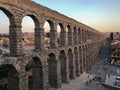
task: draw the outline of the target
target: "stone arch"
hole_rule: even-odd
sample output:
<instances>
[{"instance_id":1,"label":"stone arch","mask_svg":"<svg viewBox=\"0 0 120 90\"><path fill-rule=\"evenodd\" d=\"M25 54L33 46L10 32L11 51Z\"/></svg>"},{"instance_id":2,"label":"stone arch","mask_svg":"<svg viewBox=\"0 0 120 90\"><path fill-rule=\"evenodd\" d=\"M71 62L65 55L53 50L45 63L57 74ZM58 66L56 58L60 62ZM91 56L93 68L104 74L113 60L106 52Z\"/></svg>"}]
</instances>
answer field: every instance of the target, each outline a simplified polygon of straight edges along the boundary
<instances>
[{"instance_id":1,"label":"stone arch","mask_svg":"<svg viewBox=\"0 0 120 90\"><path fill-rule=\"evenodd\" d=\"M84 30L82 28L81 33L81 41L83 44L84 40Z\"/></svg>"},{"instance_id":2,"label":"stone arch","mask_svg":"<svg viewBox=\"0 0 120 90\"><path fill-rule=\"evenodd\" d=\"M82 46L83 52L83 68L84 72L86 69L86 57L85 59L86 55L86 52L85 45Z\"/></svg>"},{"instance_id":3,"label":"stone arch","mask_svg":"<svg viewBox=\"0 0 120 90\"><path fill-rule=\"evenodd\" d=\"M51 30L47 31L48 34L47 36L48 37L48 44L50 45L48 46L48 50L49 48L55 48L56 47L56 34L57 34L57 32L54 27L53 21L49 19L46 19L46 21L44 22L44 26L46 22L48 23L49 26L49 28ZM44 33L46 33L46 31L44 30ZM46 26L48 28L48 26ZM44 29L45 29L45 28ZM45 43L44 44L45 44Z\"/></svg>"},{"instance_id":4,"label":"stone arch","mask_svg":"<svg viewBox=\"0 0 120 90\"><path fill-rule=\"evenodd\" d=\"M56 80L56 76L57 70L56 71L57 64L54 62L56 62L56 58L55 54L51 53L48 55L48 77L49 81L48 79L50 87L52 87L56 88L56 84L57 84L55 80Z\"/></svg>"},{"instance_id":5,"label":"stone arch","mask_svg":"<svg viewBox=\"0 0 120 90\"><path fill-rule=\"evenodd\" d=\"M37 26L38 27L38 25L35 25L39 23L36 23L38 21L36 19L35 16L32 16L32 15L28 15L22 18L22 29L21 30L22 31L22 45L24 50L30 50L30 49L32 50L35 49L35 31ZM28 23L24 22L28 20L29 20ZM28 25L31 25L31 26L28 26ZM31 24L32 24L32 25ZM32 32L32 33L31 33Z\"/></svg>"},{"instance_id":6,"label":"stone arch","mask_svg":"<svg viewBox=\"0 0 120 90\"><path fill-rule=\"evenodd\" d=\"M14 19L15 19L14 14L9 10L3 7L0 7L0 11L1 9L9 19L10 23L10 26L12 24Z\"/></svg>"},{"instance_id":7,"label":"stone arch","mask_svg":"<svg viewBox=\"0 0 120 90\"><path fill-rule=\"evenodd\" d=\"M49 19L45 20L49 23L50 27L51 30L55 30L53 21Z\"/></svg>"},{"instance_id":8,"label":"stone arch","mask_svg":"<svg viewBox=\"0 0 120 90\"><path fill-rule=\"evenodd\" d=\"M73 35L72 30L70 25L67 25L68 32L67 39L68 37L67 41L68 39L68 44L69 46L73 44L72 43Z\"/></svg>"},{"instance_id":9,"label":"stone arch","mask_svg":"<svg viewBox=\"0 0 120 90\"><path fill-rule=\"evenodd\" d=\"M43 80L43 68L42 63L39 57L33 57L32 60L33 58L32 62L33 60L33 86L34 90L43 90L43 86L44 88L43 83L44 83Z\"/></svg>"},{"instance_id":10,"label":"stone arch","mask_svg":"<svg viewBox=\"0 0 120 90\"><path fill-rule=\"evenodd\" d=\"M65 46L66 44L65 40L66 42L65 38L66 40L66 32L63 24L61 23L58 24L58 25L60 29L60 35L59 37L59 32L57 32L58 34L59 39L58 40L59 46Z\"/></svg>"},{"instance_id":11,"label":"stone arch","mask_svg":"<svg viewBox=\"0 0 120 90\"><path fill-rule=\"evenodd\" d=\"M30 17L33 21L34 22L35 30L37 28L41 28L39 27L40 25L40 23L38 17L34 14L32 14L28 12L26 13L21 17L23 21L24 16L25 17L26 16Z\"/></svg>"},{"instance_id":12,"label":"stone arch","mask_svg":"<svg viewBox=\"0 0 120 90\"><path fill-rule=\"evenodd\" d=\"M81 41L81 32L79 27L78 29L78 42L80 45Z\"/></svg>"},{"instance_id":13,"label":"stone arch","mask_svg":"<svg viewBox=\"0 0 120 90\"><path fill-rule=\"evenodd\" d=\"M11 64L3 64L1 65L0 66L0 78L4 78L5 79L6 78L8 82L7 84L6 82L6 89L13 90L18 90L20 88L19 85L19 73L15 67L16 66L14 66ZM3 74L3 72L4 72L4 73ZM17 77L17 78L16 79L16 77Z\"/></svg>"},{"instance_id":14,"label":"stone arch","mask_svg":"<svg viewBox=\"0 0 120 90\"><path fill-rule=\"evenodd\" d=\"M83 39L83 43L85 43L85 29L82 29L82 33Z\"/></svg>"},{"instance_id":15,"label":"stone arch","mask_svg":"<svg viewBox=\"0 0 120 90\"><path fill-rule=\"evenodd\" d=\"M88 30L84 29L84 42L86 42L87 31Z\"/></svg>"},{"instance_id":16,"label":"stone arch","mask_svg":"<svg viewBox=\"0 0 120 90\"><path fill-rule=\"evenodd\" d=\"M25 68L24 68L27 74L28 80L28 89L31 89L32 90L33 86L33 64L32 60L28 62L26 62Z\"/></svg>"},{"instance_id":17,"label":"stone arch","mask_svg":"<svg viewBox=\"0 0 120 90\"><path fill-rule=\"evenodd\" d=\"M60 32L65 31L64 26L62 23L58 23L57 27L59 24L60 30Z\"/></svg>"},{"instance_id":18,"label":"stone arch","mask_svg":"<svg viewBox=\"0 0 120 90\"><path fill-rule=\"evenodd\" d=\"M73 56L72 49L69 49L68 51L68 55L69 67L69 78L71 79L75 79L75 63L73 59Z\"/></svg>"},{"instance_id":19,"label":"stone arch","mask_svg":"<svg viewBox=\"0 0 120 90\"><path fill-rule=\"evenodd\" d=\"M88 45L85 45L86 57L85 55L86 61L86 72L88 72L89 68L88 70L89 66L88 68L89 65L89 61L88 63L89 60L88 55Z\"/></svg>"},{"instance_id":20,"label":"stone arch","mask_svg":"<svg viewBox=\"0 0 120 90\"><path fill-rule=\"evenodd\" d=\"M90 31L86 30L86 42L88 42L89 36L89 32Z\"/></svg>"},{"instance_id":21,"label":"stone arch","mask_svg":"<svg viewBox=\"0 0 120 90\"><path fill-rule=\"evenodd\" d=\"M83 73L83 58L82 57L83 53L81 45L79 48L79 54L80 66L80 73Z\"/></svg>"},{"instance_id":22,"label":"stone arch","mask_svg":"<svg viewBox=\"0 0 120 90\"><path fill-rule=\"evenodd\" d=\"M9 31L8 35L9 34L7 38L6 36L6 40L9 42L6 44L9 44L5 46L9 47L9 53L11 54L13 50L12 51L13 47L13 46L11 42L12 42L11 35L12 37L11 31L12 33L11 26L14 22L15 24L14 20L15 18L13 13L9 10L5 8L0 6L0 10L6 15L9 21L9 23L8 30L9 28L8 33Z\"/></svg>"},{"instance_id":23,"label":"stone arch","mask_svg":"<svg viewBox=\"0 0 120 90\"><path fill-rule=\"evenodd\" d=\"M75 45L78 44L78 32L76 27L73 28L74 32L73 36L74 34L73 38L74 36L73 40Z\"/></svg>"},{"instance_id":24,"label":"stone arch","mask_svg":"<svg viewBox=\"0 0 120 90\"><path fill-rule=\"evenodd\" d=\"M68 74L67 76L68 72L67 68L68 70L67 65L68 61L67 63L67 58L64 50L61 50L60 53L59 58L60 62L60 66L61 70L60 68L61 72L62 83L67 83L68 81Z\"/></svg>"},{"instance_id":25,"label":"stone arch","mask_svg":"<svg viewBox=\"0 0 120 90\"><path fill-rule=\"evenodd\" d=\"M88 60L89 58L88 64L88 68L90 71L90 62L91 64L90 60L91 61L90 57L91 59L90 54L90 44L88 44Z\"/></svg>"},{"instance_id":26,"label":"stone arch","mask_svg":"<svg viewBox=\"0 0 120 90\"><path fill-rule=\"evenodd\" d=\"M78 57L79 59L78 55L79 57L77 47L75 47L74 50L74 55L75 63L75 67L76 73L75 71L76 75L76 76L80 76L80 65Z\"/></svg>"}]
</instances>

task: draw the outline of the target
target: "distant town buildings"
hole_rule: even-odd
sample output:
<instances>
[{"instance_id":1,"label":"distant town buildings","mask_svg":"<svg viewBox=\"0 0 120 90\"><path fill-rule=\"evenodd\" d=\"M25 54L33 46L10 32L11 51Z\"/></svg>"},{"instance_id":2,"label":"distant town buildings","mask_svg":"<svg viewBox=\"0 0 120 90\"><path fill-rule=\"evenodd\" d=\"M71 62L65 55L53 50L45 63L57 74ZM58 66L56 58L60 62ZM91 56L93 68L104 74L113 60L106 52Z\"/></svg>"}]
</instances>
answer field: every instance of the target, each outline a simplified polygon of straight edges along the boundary
<instances>
[{"instance_id":1,"label":"distant town buildings","mask_svg":"<svg viewBox=\"0 0 120 90\"><path fill-rule=\"evenodd\" d=\"M113 34L113 40L120 40L120 33L117 32L116 34Z\"/></svg>"},{"instance_id":2,"label":"distant town buildings","mask_svg":"<svg viewBox=\"0 0 120 90\"><path fill-rule=\"evenodd\" d=\"M35 46L34 43L35 36L34 38L34 33L27 33L27 32L23 34L23 39L22 44L23 42L23 48L27 50L32 49L34 49ZM3 36L5 35L1 35L0 38L0 46L9 47L9 37L7 35ZM44 46L46 49L50 47L50 34L49 33L45 33L44 36ZM57 35L58 41L59 41L60 34ZM59 42L56 44L59 45ZM66 40L67 42L67 37ZM66 34L66 36L67 36L67 35Z\"/></svg>"},{"instance_id":3,"label":"distant town buildings","mask_svg":"<svg viewBox=\"0 0 120 90\"><path fill-rule=\"evenodd\" d=\"M9 46L9 38L7 37L0 37L0 46L10 47Z\"/></svg>"},{"instance_id":4,"label":"distant town buildings","mask_svg":"<svg viewBox=\"0 0 120 90\"><path fill-rule=\"evenodd\" d=\"M110 36L114 36L112 37L111 46L111 64L119 65L120 67L120 34L118 32Z\"/></svg>"}]
</instances>

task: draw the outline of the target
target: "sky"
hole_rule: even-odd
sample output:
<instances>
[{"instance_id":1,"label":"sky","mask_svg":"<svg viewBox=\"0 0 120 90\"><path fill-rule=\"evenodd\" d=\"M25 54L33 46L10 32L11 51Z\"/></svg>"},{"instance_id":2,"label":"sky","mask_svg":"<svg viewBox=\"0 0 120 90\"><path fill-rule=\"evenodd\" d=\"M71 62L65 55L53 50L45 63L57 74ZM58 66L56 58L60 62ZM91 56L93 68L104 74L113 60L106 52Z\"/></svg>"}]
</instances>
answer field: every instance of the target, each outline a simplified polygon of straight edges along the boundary
<instances>
[{"instance_id":1,"label":"sky","mask_svg":"<svg viewBox=\"0 0 120 90\"><path fill-rule=\"evenodd\" d=\"M31 0L38 3L49 8L59 12L76 20L85 24L102 32L120 32L120 0ZM34 30L34 24L33 20L29 17L25 17L23 20L22 24L24 31L30 31ZM5 33L6 29L8 32L8 28L7 30L6 25L10 26L9 25L9 20L6 19L8 19L0 10L0 26L1 30L0 31L1 33L3 29ZM27 25L26 26L26 22L30 21L28 22L31 22ZM2 22L3 21L5 22ZM30 28L31 27L33 28Z\"/></svg>"}]
</instances>

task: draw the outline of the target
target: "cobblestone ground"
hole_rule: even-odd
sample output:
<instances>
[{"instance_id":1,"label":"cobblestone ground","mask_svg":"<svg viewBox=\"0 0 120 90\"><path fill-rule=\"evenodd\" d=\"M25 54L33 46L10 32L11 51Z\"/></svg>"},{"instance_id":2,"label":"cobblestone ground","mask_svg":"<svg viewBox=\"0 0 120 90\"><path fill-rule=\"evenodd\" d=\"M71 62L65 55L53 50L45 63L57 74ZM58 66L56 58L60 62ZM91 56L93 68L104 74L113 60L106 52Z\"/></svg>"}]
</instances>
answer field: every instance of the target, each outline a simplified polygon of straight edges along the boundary
<instances>
[{"instance_id":1,"label":"cobblestone ground","mask_svg":"<svg viewBox=\"0 0 120 90\"><path fill-rule=\"evenodd\" d=\"M102 81L103 82L105 81L106 73L111 73L116 74L117 67L109 64L110 57L110 53L109 49L110 47L110 43L107 39L104 44L104 46L100 53L98 59L97 57L97 61L90 72L89 70L89 73L85 73L81 75L82 76L76 78L75 80L70 80L70 83L68 84L62 84L62 88L58 89L49 88L51 89L49 90L111 90L106 88L102 85ZM99 81L97 81L95 77L99 77L102 79ZM89 74L89 79L88 77ZM87 82L90 81L89 83Z\"/></svg>"},{"instance_id":2,"label":"cobblestone ground","mask_svg":"<svg viewBox=\"0 0 120 90\"><path fill-rule=\"evenodd\" d=\"M62 84L62 87L60 89L56 89L50 88L50 90L83 90L83 89L85 86L86 81L90 80L88 78L88 74L86 73L85 73L80 76L82 77L76 77L76 79L74 80L70 80L70 83L66 84ZM92 74L89 78L91 78L91 80L94 76Z\"/></svg>"}]
</instances>

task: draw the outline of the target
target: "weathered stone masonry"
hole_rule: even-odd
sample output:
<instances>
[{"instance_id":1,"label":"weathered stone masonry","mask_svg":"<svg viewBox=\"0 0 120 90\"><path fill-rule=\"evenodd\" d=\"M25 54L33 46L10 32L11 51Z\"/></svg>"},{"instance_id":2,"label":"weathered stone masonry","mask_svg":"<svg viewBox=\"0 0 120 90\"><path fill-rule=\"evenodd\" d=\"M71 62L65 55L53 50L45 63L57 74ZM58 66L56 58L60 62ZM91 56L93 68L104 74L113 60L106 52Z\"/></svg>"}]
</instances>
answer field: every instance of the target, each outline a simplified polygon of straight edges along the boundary
<instances>
[{"instance_id":1,"label":"weathered stone masonry","mask_svg":"<svg viewBox=\"0 0 120 90\"><path fill-rule=\"evenodd\" d=\"M10 35L10 55L0 60L0 65L10 65L11 68L9 73L9 81L8 86L9 90L28 90L28 78L27 74L25 70L25 66L29 63L33 65L33 90L49 90L49 87L58 88L62 87L62 83L69 83L69 79L74 79L79 76L84 72L88 72L91 68L94 63L97 56L100 50L105 39L105 38L104 34L90 27L85 25L57 12L28 0L0 0L0 10L2 10L8 17L10 21L9 33ZM24 52L22 42L22 29L21 31L22 25L21 26L22 20L25 16L30 16L33 20L35 24L35 50L27 52ZM44 48L44 35L43 37L44 30L43 26L46 20L47 21L48 21L50 25L50 49L46 50ZM59 24L62 30L61 29L60 36L60 44L58 47L57 42L57 25ZM66 43L66 33L65 29L68 28L68 43Z\"/></svg>"}]
</instances>

